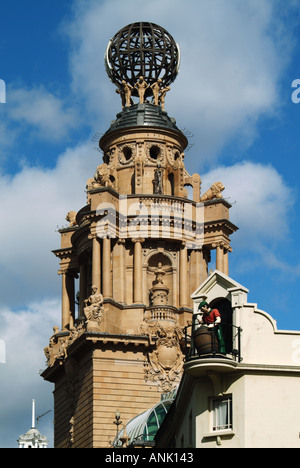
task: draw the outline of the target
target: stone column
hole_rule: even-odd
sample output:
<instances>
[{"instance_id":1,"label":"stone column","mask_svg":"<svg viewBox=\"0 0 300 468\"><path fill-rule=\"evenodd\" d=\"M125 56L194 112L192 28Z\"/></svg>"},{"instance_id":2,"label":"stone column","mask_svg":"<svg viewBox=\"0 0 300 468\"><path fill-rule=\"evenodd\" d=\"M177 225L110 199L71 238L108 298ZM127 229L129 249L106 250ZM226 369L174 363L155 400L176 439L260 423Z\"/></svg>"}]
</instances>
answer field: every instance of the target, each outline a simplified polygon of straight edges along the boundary
<instances>
[{"instance_id":1,"label":"stone column","mask_svg":"<svg viewBox=\"0 0 300 468\"><path fill-rule=\"evenodd\" d=\"M220 242L212 245L212 248L216 248L216 269L228 275L229 273L228 256L228 252L232 250L229 244L228 244L224 242Z\"/></svg>"},{"instance_id":2,"label":"stone column","mask_svg":"<svg viewBox=\"0 0 300 468\"><path fill-rule=\"evenodd\" d=\"M190 278L190 294L191 294L195 291L197 287L199 287L203 280L202 277L202 270L203 254L202 250L193 250L191 251L190 260L190 270L189 274Z\"/></svg>"},{"instance_id":3,"label":"stone column","mask_svg":"<svg viewBox=\"0 0 300 468\"><path fill-rule=\"evenodd\" d=\"M111 266L111 239L109 238L103 238L102 267L102 293L104 298L110 297L111 299L112 295L112 289Z\"/></svg>"},{"instance_id":4,"label":"stone column","mask_svg":"<svg viewBox=\"0 0 300 468\"><path fill-rule=\"evenodd\" d=\"M229 272L228 261L228 250L224 245L223 252L223 274L224 272L227 276Z\"/></svg>"},{"instance_id":5,"label":"stone column","mask_svg":"<svg viewBox=\"0 0 300 468\"><path fill-rule=\"evenodd\" d=\"M216 269L222 272L223 272L224 268L224 256L223 245L220 243L216 245Z\"/></svg>"},{"instance_id":6,"label":"stone column","mask_svg":"<svg viewBox=\"0 0 300 468\"><path fill-rule=\"evenodd\" d=\"M229 244L228 244L224 246L224 262L223 266L224 270L224 273L229 276L229 252L232 252L232 249Z\"/></svg>"},{"instance_id":7,"label":"stone column","mask_svg":"<svg viewBox=\"0 0 300 468\"><path fill-rule=\"evenodd\" d=\"M124 252L125 240L123 239L119 239L117 243L118 248L119 260L119 267L118 265L119 270L118 295L119 300L121 303L125 303L125 259Z\"/></svg>"},{"instance_id":8,"label":"stone column","mask_svg":"<svg viewBox=\"0 0 300 468\"><path fill-rule=\"evenodd\" d=\"M95 235L93 235L92 240L92 285L97 287L98 292L100 293L101 291L101 246L98 237Z\"/></svg>"},{"instance_id":9,"label":"stone column","mask_svg":"<svg viewBox=\"0 0 300 468\"><path fill-rule=\"evenodd\" d=\"M73 318L74 319L75 310L74 291L74 278L65 271L61 271L62 281L62 329L72 328L74 324Z\"/></svg>"},{"instance_id":10,"label":"stone column","mask_svg":"<svg viewBox=\"0 0 300 468\"><path fill-rule=\"evenodd\" d=\"M134 255L133 278L133 303L143 303L143 286L142 255L142 242L144 242L144 239L139 238L135 238L131 240L134 244Z\"/></svg>"},{"instance_id":11,"label":"stone column","mask_svg":"<svg viewBox=\"0 0 300 468\"><path fill-rule=\"evenodd\" d=\"M188 259L186 246L184 241L181 246L180 252L179 271L179 300L180 298L179 305L181 307L187 307L188 305Z\"/></svg>"},{"instance_id":12,"label":"stone column","mask_svg":"<svg viewBox=\"0 0 300 468\"><path fill-rule=\"evenodd\" d=\"M66 284L67 292L69 299L69 313L70 311L69 323L70 329L74 327L75 315L75 288L74 275L71 273L66 275Z\"/></svg>"}]
</instances>

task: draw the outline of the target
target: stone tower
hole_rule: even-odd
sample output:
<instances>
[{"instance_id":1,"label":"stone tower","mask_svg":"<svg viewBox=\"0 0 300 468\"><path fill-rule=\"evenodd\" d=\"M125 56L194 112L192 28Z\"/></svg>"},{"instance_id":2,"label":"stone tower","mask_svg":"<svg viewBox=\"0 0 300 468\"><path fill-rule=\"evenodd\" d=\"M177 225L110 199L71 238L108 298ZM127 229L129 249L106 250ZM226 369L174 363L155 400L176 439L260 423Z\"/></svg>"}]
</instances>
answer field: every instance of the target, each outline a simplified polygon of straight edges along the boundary
<instances>
[{"instance_id":1,"label":"stone tower","mask_svg":"<svg viewBox=\"0 0 300 468\"><path fill-rule=\"evenodd\" d=\"M214 184L209 191L201 196L201 180L199 174L189 175L185 167L184 152L189 142L165 110L165 96L177 74L179 66L179 48L170 34L161 27L151 23L134 23L120 30L108 44L105 59L107 72L121 98L122 109L98 143L103 154L103 160L87 183L87 204L77 212L71 211L66 215L70 226L60 230L61 247L53 252L60 260L60 273L62 280L62 316L61 327L54 327L49 344L45 349L48 365L42 376L55 384L54 396L55 416L55 448L87 448L108 447L115 434L113 422L116 409L120 410L124 422L155 405L163 394L177 386L180 380L183 362L182 343L183 328L191 320L192 310L191 294L207 276L211 249L217 249L217 269L228 274L228 253L231 249L229 236L237 229L229 220L229 204L222 197L223 185L219 183ZM192 199L188 198L188 185L192 188Z\"/></svg>"}]
</instances>

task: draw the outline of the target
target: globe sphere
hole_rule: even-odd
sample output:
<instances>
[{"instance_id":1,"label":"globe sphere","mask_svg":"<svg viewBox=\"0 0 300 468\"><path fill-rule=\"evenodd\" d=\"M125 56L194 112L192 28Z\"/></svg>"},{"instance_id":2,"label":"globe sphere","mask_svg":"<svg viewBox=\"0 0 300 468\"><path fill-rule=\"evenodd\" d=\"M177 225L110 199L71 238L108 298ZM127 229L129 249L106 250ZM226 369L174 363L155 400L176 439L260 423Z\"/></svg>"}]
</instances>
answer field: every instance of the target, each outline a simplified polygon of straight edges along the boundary
<instances>
[{"instance_id":1,"label":"globe sphere","mask_svg":"<svg viewBox=\"0 0 300 468\"><path fill-rule=\"evenodd\" d=\"M139 22L130 24L118 31L113 38L109 41L105 55L105 63L107 74L113 83L120 87L123 80L133 86L139 79L142 76L149 86L160 80L161 87L167 87L174 81L179 71L180 59L180 50L178 45L170 34L162 27L152 23L146 22ZM151 93L150 88L147 89L146 96ZM133 89L133 94L136 95L136 90Z\"/></svg>"}]
</instances>

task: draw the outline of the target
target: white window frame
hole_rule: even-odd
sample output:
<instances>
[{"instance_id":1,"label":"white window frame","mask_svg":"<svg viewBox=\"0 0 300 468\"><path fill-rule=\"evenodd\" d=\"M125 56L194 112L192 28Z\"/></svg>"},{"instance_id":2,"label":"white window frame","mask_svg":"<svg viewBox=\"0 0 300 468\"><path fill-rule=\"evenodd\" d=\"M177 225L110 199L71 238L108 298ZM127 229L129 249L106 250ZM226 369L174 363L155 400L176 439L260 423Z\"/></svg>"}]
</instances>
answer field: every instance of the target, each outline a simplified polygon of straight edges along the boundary
<instances>
[{"instance_id":1,"label":"white window frame","mask_svg":"<svg viewBox=\"0 0 300 468\"><path fill-rule=\"evenodd\" d=\"M222 397L217 397L211 398L211 414L212 432L215 433L227 431L232 431L233 429L232 399L232 395L225 395Z\"/></svg>"}]
</instances>

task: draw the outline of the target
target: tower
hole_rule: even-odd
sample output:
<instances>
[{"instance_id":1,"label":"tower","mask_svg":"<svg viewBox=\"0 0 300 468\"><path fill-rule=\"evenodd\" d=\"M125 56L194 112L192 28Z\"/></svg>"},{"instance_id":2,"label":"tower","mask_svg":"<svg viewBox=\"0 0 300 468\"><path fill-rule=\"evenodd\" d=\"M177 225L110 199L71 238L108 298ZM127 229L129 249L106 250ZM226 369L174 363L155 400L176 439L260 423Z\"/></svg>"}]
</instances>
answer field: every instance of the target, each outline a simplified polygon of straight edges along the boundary
<instances>
[{"instance_id":1,"label":"tower","mask_svg":"<svg viewBox=\"0 0 300 468\"><path fill-rule=\"evenodd\" d=\"M207 276L211 249L217 249L217 269L228 273L228 252L230 248L230 235L237 229L229 220L229 203L222 198L223 184L217 183L201 197L201 180L198 174L190 175L185 168L184 152L189 142L165 109L165 97L178 73L180 60L180 49L170 34L158 25L143 22L130 24L118 32L109 42L105 56L106 70L120 97L122 109L98 143L104 156L94 175L87 182L87 204L77 212L71 210L67 215L69 226L60 230L61 247L53 252L60 260L60 273L62 280L62 316L61 327L54 327L49 344L45 349L47 368L42 374L45 379L55 383L54 398L55 416L55 444L56 448L107 447L114 436L113 419L117 408L121 411L124 422L159 402L161 395L174 389L180 381L183 362L182 345L183 329L192 317L191 294ZM188 186L192 188L192 199L188 198Z\"/></svg>"},{"instance_id":2,"label":"tower","mask_svg":"<svg viewBox=\"0 0 300 468\"><path fill-rule=\"evenodd\" d=\"M32 424L31 429L28 430L25 434L20 436L18 440L19 448L47 448L48 446L48 442L47 438L40 433L37 428L35 422L35 401L33 398L32 403Z\"/></svg>"}]
</instances>

